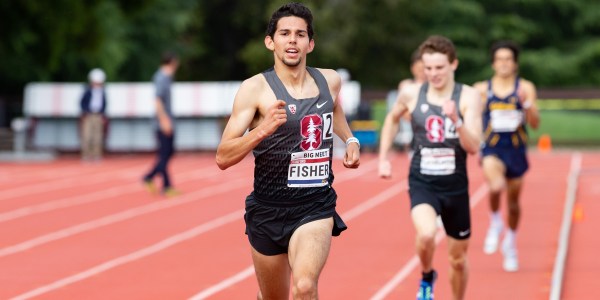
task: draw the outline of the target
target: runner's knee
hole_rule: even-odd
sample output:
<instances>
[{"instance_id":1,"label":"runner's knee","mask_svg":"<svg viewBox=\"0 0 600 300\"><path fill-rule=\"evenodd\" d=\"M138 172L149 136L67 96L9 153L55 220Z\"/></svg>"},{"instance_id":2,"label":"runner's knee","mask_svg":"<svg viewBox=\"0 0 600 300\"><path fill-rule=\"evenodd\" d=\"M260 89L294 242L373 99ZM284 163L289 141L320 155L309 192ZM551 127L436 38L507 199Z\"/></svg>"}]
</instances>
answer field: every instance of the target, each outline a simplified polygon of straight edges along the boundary
<instances>
[{"instance_id":1,"label":"runner's knee","mask_svg":"<svg viewBox=\"0 0 600 300\"><path fill-rule=\"evenodd\" d=\"M506 184L504 179L500 178L494 178L489 181L489 188L491 193L500 193L504 188Z\"/></svg>"},{"instance_id":2,"label":"runner's knee","mask_svg":"<svg viewBox=\"0 0 600 300\"><path fill-rule=\"evenodd\" d=\"M423 247L430 247L434 245L435 243L435 231L431 231L433 232L423 232L418 234L417 239L417 243Z\"/></svg>"},{"instance_id":3,"label":"runner's knee","mask_svg":"<svg viewBox=\"0 0 600 300\"><path fill-rule=\"evenodd\" d=\"M459 255L455 256L451 255L449 257L450 265L453 270L461 272L465 269L466 265L466 255Z\"/></svg>"},{"instance_id":4,"label":"runner's knee","mask_svg":"<svg viewBox=\"0 0 600 300\"><path fill-rule=\"evenodd\" d=\"M311 299L317 295L317 282L309 277L302 277L295 280L294 285L293 291L294 299Z\"/></svg>"},{"instance_id":5,"label":"runner's knee","mask_svg":"<svg viewBox=\"0 0 600 300\"><path fill-rule=\"evenodd\" d=\"M507 205L508 211L511 214L518 214L520 211L520 206L518 202L514 201L509 201Z\"/></svg>"}]
</instances>

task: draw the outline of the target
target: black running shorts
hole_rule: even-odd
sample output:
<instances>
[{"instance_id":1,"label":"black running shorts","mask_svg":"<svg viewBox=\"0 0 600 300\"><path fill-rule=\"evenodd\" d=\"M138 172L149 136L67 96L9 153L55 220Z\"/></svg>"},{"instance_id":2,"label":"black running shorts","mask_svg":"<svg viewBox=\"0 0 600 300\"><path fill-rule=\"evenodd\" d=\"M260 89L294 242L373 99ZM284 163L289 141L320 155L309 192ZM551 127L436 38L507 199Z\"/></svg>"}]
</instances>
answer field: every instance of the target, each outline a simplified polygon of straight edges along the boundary
<instances>
[{"instance_id":1,"label":"black running shorts","mask_svg":"<svg viewBox=\"0 0 600 300\"><path fill-rule=\"evenodd\" d=\"M332 189L328 194L320 198L310 202L295 206L284 205L278 206L271 203L267 204L259 201L251 193L246 199L246 212L244 217L246 224L246 231L249 241L253 248L263 255L275 255L287 253L290 239L295 230L302 225L314 221L333 217L334 223L332 235L337 237L347 227L339 215L335 211L337 195Z\"/></svg>"},{"instance_id":2,"label":"black running shorts","mask_svg":"<svg viewBox=\"0 0 600 300\"><path fill-rule=\"evenodd\" d=\"M460 240L468 239L471 234L470 209L469 204L469 194L465 193L457 195L446 195L442 193L436 193L426 188L419 186L410 186L409 192L411 201L411 209L420 204L428 204L432 206L438 215L440 215L447 235L453 238Z\"/></svg>"}]
</instances>

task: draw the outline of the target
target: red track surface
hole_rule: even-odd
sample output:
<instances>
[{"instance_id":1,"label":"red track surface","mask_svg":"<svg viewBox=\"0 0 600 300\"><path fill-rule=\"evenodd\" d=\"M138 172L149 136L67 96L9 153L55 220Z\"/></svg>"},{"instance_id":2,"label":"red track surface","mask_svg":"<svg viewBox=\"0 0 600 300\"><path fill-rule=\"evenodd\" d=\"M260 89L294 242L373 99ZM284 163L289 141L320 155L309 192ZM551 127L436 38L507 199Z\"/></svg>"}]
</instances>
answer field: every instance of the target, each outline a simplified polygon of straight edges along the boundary
<instances>
[{"instance_id":1,"label":"red track surface","mask_svg":"<svg viewBox=\"0 0 600 300\"><path fill-rule=\"evenodd\" d=\"M168 199L148 194L140 183L141 176L151 165L153 156L112 156L97 164L82 164L78 159L65 157L50 163L0 164L0 299L187 299L193 297L215 299L254 299L257 289L243 223L243 202L252 187L253 162L250 158L224 172L216 167L213 154L185 154L176 156L171 167L175 185L184 192L180 196ZM382 180L376 176L376 155L364 153L359 170L346 170L335 160L335 188L338 193L338 211L347 222L350 229L334 240L331 253L320 282L321 299L370 299L376 295L385 295L385 299L413 299L419 279L419 268L414 255L414 232L409 216L408 194L406 190L407 160L403 155L396 156L394 180ZM523 217L518 239L522 269L515 273L504 273L501 254L484 255L482 246L488 219L487 195L480 168L473 158L469 163L473 232L469 254L471 269L467 299L548 299L570 165L573 153L564 151L548 154L530 153L531 168L522 197ZM600 245L600 239L595 232L600 215L600 205L596 201L600 193L600 154L588 152L583 154L582 167L563 292L563 299L591 299L600 297L590 288L599 273L600 264L595 254ZM436 290L437 299L450 299L446 243L442 238L433 263L440 275Z\"/></svg>"}]
</instances>

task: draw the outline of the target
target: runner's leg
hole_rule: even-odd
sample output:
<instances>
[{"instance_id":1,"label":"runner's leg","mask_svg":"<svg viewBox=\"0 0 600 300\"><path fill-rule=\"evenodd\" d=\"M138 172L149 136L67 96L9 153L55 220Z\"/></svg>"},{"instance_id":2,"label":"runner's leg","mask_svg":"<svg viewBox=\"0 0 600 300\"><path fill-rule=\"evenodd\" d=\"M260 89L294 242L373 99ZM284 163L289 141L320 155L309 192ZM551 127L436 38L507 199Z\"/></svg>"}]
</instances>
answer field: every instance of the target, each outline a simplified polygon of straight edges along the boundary
<instances>
[{"instance_id":1,"label":"runner's leg","mask_svg":"<svg viewBox=\"0 0 600 300\"><path fill-rule=\"evenodd\" d=\"M289 247L289 263L292 269L293 285L292 291L294 299L318 299L318 280L321 272L325 264L330 251L333 223L333 218L328 218L310 222L303 225L296 229L290 240Z\"/></svg>"},{"instance_id":2,"label":"runner's leg","mask_svg":"<svg viewBox=\"0 0 600 300\"><path fill-rule=\"evenodd\" d=\"M290 268L287 254L283 254L270 256L264 255L252 248L252 257L256 275L260 289L258 295L257 299L289 299L290 272Z\"/></svg>"}]
</instances>

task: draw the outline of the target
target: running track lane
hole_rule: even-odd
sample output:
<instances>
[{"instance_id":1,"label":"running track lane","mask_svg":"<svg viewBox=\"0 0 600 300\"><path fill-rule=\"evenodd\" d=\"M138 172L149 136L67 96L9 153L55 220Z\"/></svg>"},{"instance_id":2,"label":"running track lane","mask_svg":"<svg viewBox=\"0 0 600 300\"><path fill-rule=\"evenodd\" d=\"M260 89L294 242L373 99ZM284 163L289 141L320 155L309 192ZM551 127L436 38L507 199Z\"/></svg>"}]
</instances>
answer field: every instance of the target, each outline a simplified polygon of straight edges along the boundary
<instances>
[{"instance_id":1,"label":"running track lane","mask_svg":"<svg viewBox=\"0 0 600 300\"><path fill-rule=\"evenodd\" d=\"M598 249L600 249L600 236L597 231L600 226L600 178L600 155L594 153L584 152L582 156L582 165L579 177L572 220L569 249L568 249L561 299L565 300L586 299L599 299L600 292L596 291L594 287L600 274L600 259L598 259Z\"/></svg>"},{"instance_id":2,"label":"running track lane","mask_svg":"<svg viewBox=\"0 0 600 300\"><path fill-rule=\"evenodd\" d=\"M26 296L33 295L46 292L59 287L69 285L74 282L78 281L82 279L86 279L92 275L97 275L101 271L105 270L107 267L111 267L119 264L120 261L130 261L134 257L140 257L137 253L132 256L128 257L122 257L115 260L112 260L105 264L102 264L83 272L69 278L63 279L51 284L48 286L44 286L39 289L32 290L32 293L26 294ZM100 230L93 230L94 236L88 237L87 239L97 240L100 239L106 239L101 236L105 236L116 231L120 232L120 234L115 236L122 236L129 237L129 242L124 244L129 244L136 243L138 239L142 236L147 236L151 237L153 233L157 233L162 228L154 229L147 233L148 234L134 236L126 231L124 230L130 230L132 229L106 228L105 230L109 231L109 233L99 233ZM233 195L228 195L213 199L214 200L218 200L218 204L223 204L227 207L234 207L239 210L240 208L239 202L243 201L251 185L251 181L245 180L248 184L245 191L239 194ZM69 244L75 243L79 245L83 242L75 236L69 239L65 239L65 241L59 241L67 244L62 246L58 245L48 245L55 248L55 252L61 251L63 249L74 249L75 247ZM193 212L202 211L202 208L197 208L193 209L187 208L186 211L180 211L176 213L172 212L163 217L168 218L176 217L180 215L185 216L187 211L189 216L189 212ZM344 173L338 172L339 177L339 181L343 181L344 178L352 179L354 175L350 174L348 176L344 176ZM129 286L122 286L117 284L113 286L118 286L119 288L111 292L118 292L123 289L130 289ZM174 286L178 291L182 289L175 283L171 283L170 285L172 288L166 291L172 291ZM238 170L232 173L228 174L225 172L222 173L229 177L240 172L239 168ZM172 203L179 200L171 200L164 202L157 202L160 203L166 203L160 205L170 205L167 203ZM156 291L150 290L152 297L161 294ZM205 210L213 209L217 204L210 204ZM77 258L77 256L81 257L86 255L79 254L79 255L74 254L67 257L72 257ZM241 217L241 213L242 212L238 211L239 216L235 219L243 222ZM105 253L97 253L92 256L101 256L106 255ZM210 273L205 272L203 277L210 276ZM218 253L213 254L205 257L214 257L214 255L218 255ZM159 288L160 284L156 284L151 286ZM224 213L214 213L211 215L221 215ZM201 270L204 268L195 268L192 270ZM145 273L138 270L133 273ZM144 290L148 291L147 286L144 286ZM182 196L183 197L189 196L189 193ZM85 295L89 296L89 289ZM158 222L160 226L160 220L154 220ZM107 250L110 250L116 247L111 247ZM235 234L226 234L226 236L233 235ZM244 170L241 170L241 174L245 172ZM180 222L181 217L176 220ZM149 274L154 274L151 272L145 272ZM87 240L83 243L90 243ZM142 251L142 254L149 252ZM70 260L68 264L73 264ZM126 276L126 278L131 278L131 276ZM216 243L207 243L210 245ZM206 244L203 244L203 247L206 247ZM181 259L178 255L177 259ZM353 169L352 173L356 172ZM240 231L235 231L239 234ZM71 240L76 240L78 241L68 241ZM135 283L130 285L135 286ZM106 292L103 296L106 297ZM230 219L232 222L234 219ZM182 241L179 238L178 241ZM246 258L246 255L242 256ZM73 288L77 290L77 287ZM199 193L197 192L191 192L194 193ZM62 268L66 268L64 267L61 265ZM194 286L192 284L192 289ZM197 279L197 276L194 277ZM122 280L119 282L123 282ZM17 266L18 269L18 263Z\"/></svg>"},{"instance_id":3,"label":"running track lane","mask_svg":"<svg viewBox=\"0 0 600 300\"><path fill-rule=\"evenodd\" d=\"M523 192L523 202L524 217L519 235L519 243L521 251L521 271L517 273L505 273L501 268L502 259L499 253L488 256L482 253L483 240L488 221L487 201L473 209L473 235L470 250L471 277L467 293L467 299L483 297L494 299L547 299L558 230L566 186L565 177L568 172L571 157L570 153L557 153L550 155L543 155L533 152L531 156L532 171L527 175L527 184ZM341 250L345 254L338 253L337 245L350 239L349 235L359 230L355 223L350 223L350 230L342 238L334 239L334 246L320 283L321 295L325 298L342 298L346 295L362 299L374 295L384 286L385 280L371 287L364 284L385 273L388 279L408 265L413 254L413 233L409 218L405 215L403 226L377 226L384 220L390 219L384 214L376 211L364 217L367 223L376 225L362 233L359 242ZM439 247L434 262L440 273L440 280L435 293L443 299L451 298L447 278L447 246L442 242ZM418 271L414 271L396 287L386 299L409 299L414 297L419 278ZM211 299L229 299L256 292L255 278L241 282ZM482 183L481 173L476 164L470 161L471 189L478 181ZM388 254L377 252L383 242L386 248L390 240L399 239L403 244L392 248ZM340 264L347 268L333 266L333 261L346 255L356 247L362 247L358 254L347 258ZM401 218L408 209L408 198L404 196L405 206L396 211L395 218ZM327 278L332 272L342 278L329 282ZM380 233L387 233L373 242L369 242L371 237ZM396 260L400 260L400 266L396 268L389 267ZM369 296L360 297L365 289L371 289ZM381 266L373 262L378 258L382 258ZM394 209L382 209L387 213ZM367 185L376 189L376 185Z\"/></svg>"},{"instance_id":4,"label":"running track lane","mask_svg":"<svg viewBox=\"0 0 600 300\"><path fill-rule=\"evenodd\" d=\"M92 231L92 236L79 235L66 245L58 243L50 243L48 248L31 250L6 257L0 261L1 268L4 274L10 274L11 278L19 279L13 284L3 284L0 293L9 293L13 289L18 289L22 284L21 278L29 278L30 284L43 279L45 273L57 272L74 263L84 261L96 256L102 259L120 247L136 247L136 241L159 234L161 230L165 230L173 226L179 226L186 218L176 217L189 215L188 219L197 224L203 219L202 212L217 214L221 213L214 210L221 208L229 209L227 203L223 201L201 210L187 207L187 211L183 209L183 213L177 212L168 219L169 213L164 215L168 218L163 221L154 216L150 216L149 223L156 223L157 229L132 222L124 222L125 229L112 227L107 229L109 238L104 237L96 231ZM133 183L137 185L139 190L138 195L100 201L103 208L114 207L120 207L131 198L137 198L128 209L123 209L112 216L106 216L95 219L100 221L89 220L84 226L73 224L73 229L67 229L52 239L69 238L79 232L96 229L101 225L105 226L116 221L124 221L131 217L154 211L160 211L161 206L167 208L197 200L188 198L194 195L199 196L205 192L209 193L211 189L205 189L206 186L216 186L212 178L203 181L207 184L194 182L197 191L191 191L177 198L173 198L168 201L154 201L162 198L149 196L142 188L137 177ZM74 210L60 211L64 220L76 219L84 210L87 215L90 207L83 205ZM32 218L24 218L20 221L27 222L28 226L35 227L42 221L46 220L49 214L43 214ZM234 191L235 186L225 180L232 175L221 172L222 178L223 191ZM15 234L25 231L25 223L18 227L14 226L15 222L8 222L1 228L12 228ZM183 166L192 169L199 167L194 163L199 159L195 156L194 160L189 160ZM120 170L118 161L107 162L116 170ZM151 234L139 234L139 229L147 229L152 230ZM96 216L105 213L97 207L90 208L96 212ZM117 175L116 181L108 184L109 186L121 182ZM210 160L212 166L216 169L213 156ZM56 256L48 255L48 251L56 253ZM181 189L191 188L183 185ZM177 174L186 174L186 170ZM183 182L176 177L176 182ZM248 188L247 180L243 180ZM72 189L78 189L76 184ZM88 191L79 191L83 194ZM14 268L8 267L13 264Z\"/></svg>"},{"instance_id":5,"label":"running track lane","mask_svg":"<svg viewBox=\"0 0 600 300\"><path fill-rule=\"evenodd\" d=\"M407 165L408 161L405 156L400 156L395 161L394 180L381 180L375 175L362 177L355 182L354 186L360 186L364 188L346 190L342 188L337 188L340 199L338 203L339 211L348 222L349 230L340 237L333 239L332 250L320 281L320 296L324 299L367 299L377 292L379 288L401 268L395 269L394 266L401 266L414 257L414 233L409 214L409 206L408 193L406 189L406 170L403 166ZM218 293L205 294L206 289L195 296L212 296L207 299L235 299L256 293L256 281L252 273L248 278ZM366 199L374 194L383 199L359 215L345 212L346 197L351 195L359 198ZM482 180L476 180L472 185L473 189L480 189ZM224 282L237 276L233 274L224 280ZM247 268L241 268L239 274L246 272Z\"/></svg>"},{"instance_id":6,"label":"running track lane","mask_svg":"<svg viewBox=\"0 0 600 300\"><path fill-rule=\"evenodd\" d=\"M497 254L490 256L483 255L481 251L483 237L487 226L487 207L481 204L473 210L474 233L470 250L470 258L472 269L468 298L483 296L494 299L504 299L503 292L509 290L513 299L546 299L554 255L556 238L560 221L552 221L552 209L560 216L564 199L565 176L567 169L570 153L555 153L548 155L532 153L532 170L528 174L523 199L540 198L523 204L525 213L519 240L522 257L522 272L514 274L504 274L501 270L501 256ZM202 283L189 279L189 273L202 278L209 277L211 282L218 282L250 265L247 241L242 233L244 222L240 219L222 227L218 230L187 241L167 251L162 251L118 268L101 276L96 276L59 290L66 291L79 290L90 298L114 295L118 299L135 298L152 298L156 293L178 299L189 297L202 289ZM323 298L338 298L342 292L349 292L353 295L372 295L407 262L404 256L410 258L413 254L413 232L408 215L408 197L402 193L392 201L386 201L373 208L367 213L350 221L350 229L339 238L335 238L331 256L320 283ZM353 206L344 206L359 203L358 198L366 199L385 189L392 182L379 180L374 172L369 176L363 176L336 188L340 194L339 211L343 213ZM214 297L218 299L253 297L256 292L256 283L253 275ZM448 294L447 276L442 273L446 268L445 245L442 241L434 262L440 266L440 280L435 292L445 300ZM393 291L400 299L413 298L418 280L417 272L413 272ZM2 276L2 283L26 282L38 276L34 271L22 277ZM219 268L225 268L228 260L235 266L229 274L217 276L209 275ZM480 174L476 164L470 163L470 172L472 183ZM172 220L174 211L165 210L162 222ZM240 198L235 198L231 208L242 208ZM48 293L46 298L58 300L60 293ZM105 229L118 236L120 230L111 226ZM112 286L124 292L110 292L106 286ZM383 249L391 247L393 243L404 243L399 246L394 245L389 254ZM189 159L180 166L176 174L190 163ZM175 291L181 289L189 290L186 296ZM116 245L106 244L101 250L108 250ZM160 294L163 289L171 290L174 294ZM15 257L9 256L0 260L0 264ZM394 221L398 227L382 226ZM99 250L84 249L91 255ZM132 221L128 226L144 226ZM95 232L90 232L88 239L94 239ZM243 170L244 174L251 177L251 171ZM176 219L186 212L177 211ZM69 264L71 260L61 261L60 265ZM152 284L143 284L150 277ZM364 281L377 284L362 285ZM74 236L71 243L78 244ZM125 239L123 243L135 242ZM35 218L44 218L44 213ZM194 162L192 167L200 167ZM220 198L212 201L225 201ZM84 255L84 250L77 255ZM472 184L471 189L478 187Z\"/></svg>"},{"instance_id":7,"label":"running track lane","mask_svg":"<svg viewBox=\"0 0 600 300\"><path fill-rule=\"evenodd\" d=\"M469 249L470 276L465 299L485 299L489 300L502 299L548 299L550 283L563 207L565 199L566 181L572 156L570 153L556 153L545 155L533 152L529 155L531 167L525 178L525 185L521 195L522 215L518 238L518 245L520 257L520 271L515 273L507 273L502 270L502 255L498 252L492 255L485 255L482 250L489 219L487 199L472 210L472 224L473 232ZM435 289L436 296L442 299L451 299L451 293L448 278L447 246L444 240L437 248L434 258L434 266L439 272L438 282ZM418 271L410 274L386 299L409 299L415 296L420 276ZM482 175L479 171L470 173L471 181ZM506 215L506 202L503 194L502 203L502 213Z\"/></svg>"}]
</instances>

